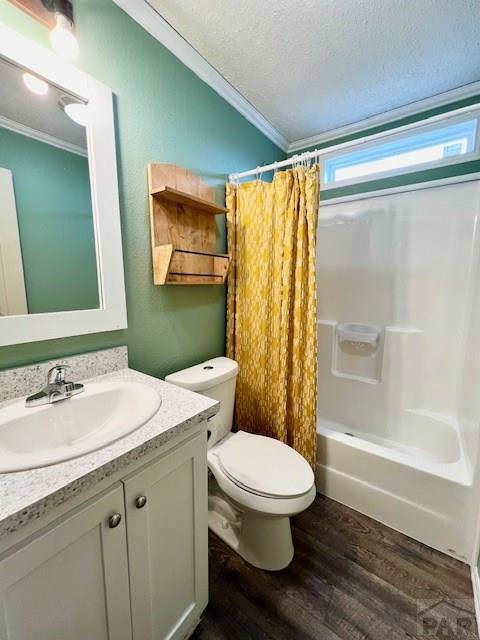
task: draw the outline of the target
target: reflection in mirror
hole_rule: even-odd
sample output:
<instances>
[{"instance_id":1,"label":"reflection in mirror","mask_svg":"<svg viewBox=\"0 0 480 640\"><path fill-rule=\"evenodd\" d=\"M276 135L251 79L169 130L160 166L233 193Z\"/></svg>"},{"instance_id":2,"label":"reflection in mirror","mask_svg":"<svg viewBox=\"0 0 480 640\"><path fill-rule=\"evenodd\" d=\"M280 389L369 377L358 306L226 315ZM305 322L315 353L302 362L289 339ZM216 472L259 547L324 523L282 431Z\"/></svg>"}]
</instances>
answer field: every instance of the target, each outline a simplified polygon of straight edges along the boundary
<instances>
[{"instance_id":1,"label":"reflection in mirror","mask_svg":"<svg viewBox=\"0 0 480 640\"><path fill-rule=\"evenodd\" d=\"M100 307L93 217L88 164L86 132L88 105L76 97L0 58L0 316L94 309Z\"/></svg>"}]
</instances>

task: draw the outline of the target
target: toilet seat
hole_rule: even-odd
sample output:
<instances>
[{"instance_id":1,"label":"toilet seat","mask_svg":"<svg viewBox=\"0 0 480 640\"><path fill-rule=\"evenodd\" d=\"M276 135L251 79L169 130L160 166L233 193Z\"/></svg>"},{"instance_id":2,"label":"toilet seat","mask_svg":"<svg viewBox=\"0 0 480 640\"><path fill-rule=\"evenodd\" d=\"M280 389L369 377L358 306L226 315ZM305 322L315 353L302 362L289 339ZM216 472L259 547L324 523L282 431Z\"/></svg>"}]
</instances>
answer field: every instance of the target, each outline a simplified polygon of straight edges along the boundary
<instances>
[{"instance_id":1,"label":"toilet seat","mask_svg":"<svg viewBox=\"0 0 480 640\"><path fill-rule=\"evenodd\" d=\"M225 475L233 482L242 489L259 496L272 499L289 499L301 496L309 492L314 484L314 475L310 466L302 456L290 447L285 444L274 439L240 431L231 435L226 442L217 448L217 453L220 466Z\"/></svg>"},{"instance_id":2,"label":"toilet seat","mask_svg":"<svg viewBox=\"0 0 480 640\"><path fill-rule=\"evenodd\" d=\"M209 469L221 489L237 508L257 513L264 517L274 517L291 516L301 512L309 507L317 493L314 480L307 492L297 496L281 497L273 497L259 494L240 485L238 480L234 480L225 472L220 460L220 456L231 440L239 434L230 433L208 450L207 459ZM258 438L261 436L239 432L247 437Z\"/></svg>"}]
</instances>

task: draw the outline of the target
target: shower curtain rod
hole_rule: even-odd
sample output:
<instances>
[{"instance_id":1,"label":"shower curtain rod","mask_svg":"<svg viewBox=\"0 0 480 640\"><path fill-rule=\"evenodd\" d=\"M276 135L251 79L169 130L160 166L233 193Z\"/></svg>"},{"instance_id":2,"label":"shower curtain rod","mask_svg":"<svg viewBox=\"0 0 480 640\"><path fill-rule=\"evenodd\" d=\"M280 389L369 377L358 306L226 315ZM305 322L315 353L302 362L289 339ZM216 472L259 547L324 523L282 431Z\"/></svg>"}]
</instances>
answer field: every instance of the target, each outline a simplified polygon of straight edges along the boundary
<instances>
[{"instance_id":1,"label":"shower curtain rod","mask_svg":"<svg viewBox=\"0 0 480 640\"><path fill-rule=\"evenodd\" d=\"M405 131L460 115L480 110L480 105L477 103L432 116L428 118L385 131L376 134L368 135L346 142L299 154L293 156L284 160L242 172L229 174L229 182L235 182L242 178L250 176L259 175L266 172L290 166L297 162L312 160L335 151L370 142L390 135Z\"/></svg>"}]
</instances>

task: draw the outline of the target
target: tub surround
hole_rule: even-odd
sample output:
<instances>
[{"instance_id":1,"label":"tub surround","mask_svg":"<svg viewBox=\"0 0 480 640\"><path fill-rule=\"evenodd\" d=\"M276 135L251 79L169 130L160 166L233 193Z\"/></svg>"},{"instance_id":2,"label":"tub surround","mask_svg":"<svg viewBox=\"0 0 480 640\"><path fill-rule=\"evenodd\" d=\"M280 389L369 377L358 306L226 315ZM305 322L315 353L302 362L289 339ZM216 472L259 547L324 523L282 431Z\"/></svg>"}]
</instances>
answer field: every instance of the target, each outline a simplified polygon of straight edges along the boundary
<instances>
[{"instance_id":1,"label":"tub surround","mask_svg":"<svg viewBox=\"0 0 480 640\"><path fill-rule=\"evenodd\" d=\"M136 431L104 448L78 458L54 465L26 471L0 475L0 539L4 537L82 493L161 446L218 412L219 405L216 401L127 368L127 347L120 347L6 371L0 373L0 384L3 401L0 409L20 397L38 390L45 382L47 370L56 363L70 364L72 379L87 384L92 381L125 382L143 383L157 390L162 399L161 407L154 417Z\"/></svg>"},{"instance_id":2,"label":"tub surround","mask_svg":"<svg viewBox=\"0 0 480 640\"><path fill-rule=\"evenodd\" d=\"M478 180L365 198L352 202L322 204L318 240L317 266L319 311L318 316L318 435L317 486L320 492L447 554L473 564L476 560L476 536L480 478L477 470L480 450L478 419L480 400L474 381L479 376L478 322L480 315L480 281L478 277L480 242L478 219L480 196ZM340 341L339 326L346 321L370 324L383 330L383 342L373 346Z\"/></svg>"}]
</instances>

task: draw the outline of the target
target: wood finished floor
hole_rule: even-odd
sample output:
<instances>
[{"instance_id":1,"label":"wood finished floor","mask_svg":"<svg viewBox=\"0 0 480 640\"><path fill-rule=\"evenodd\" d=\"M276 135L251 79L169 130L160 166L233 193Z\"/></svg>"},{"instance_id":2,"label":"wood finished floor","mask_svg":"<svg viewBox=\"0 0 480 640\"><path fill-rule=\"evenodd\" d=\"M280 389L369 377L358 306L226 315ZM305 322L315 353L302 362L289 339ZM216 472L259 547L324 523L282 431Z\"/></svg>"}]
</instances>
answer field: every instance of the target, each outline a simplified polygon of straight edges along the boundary
<instances>
[{"instance_id":1,"label":"wood finished floor","mask_svg":"<svg viewBox=\"0 0 480 640\"><path fill-rule=\"evenodd\" d=\"M291 640L295 639L336 640L398 640L403 639L478 640L474 616L474 607L469 567L388 528L381 524L327 498L318 496L311 508L291 520L296 557L287 569L275 573L263 572L249 565L213 534L209 533L210 602L200 624L192 637L196 640Z\"/></svg>"}]
</instances>

